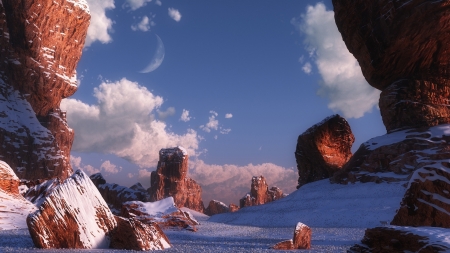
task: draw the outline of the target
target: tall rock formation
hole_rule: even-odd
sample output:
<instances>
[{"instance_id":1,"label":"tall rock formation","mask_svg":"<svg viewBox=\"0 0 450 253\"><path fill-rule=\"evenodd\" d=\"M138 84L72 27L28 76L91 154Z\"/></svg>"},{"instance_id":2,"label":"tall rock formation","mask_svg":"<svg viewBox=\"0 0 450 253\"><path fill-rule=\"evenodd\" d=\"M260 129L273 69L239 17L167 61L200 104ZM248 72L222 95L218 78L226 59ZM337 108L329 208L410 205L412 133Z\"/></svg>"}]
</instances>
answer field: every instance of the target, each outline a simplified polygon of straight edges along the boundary
<instances>
[{"instance_id":1,"label":"tall rock formation","mask_svg":"<svg viewBox=\"0 0 450 253\"><path fill-rule=\"evenodd\" d=\"M280 188L276 187L269 188L264 176L252 177L251 189L250 193L246 194L240 201L240 208L251 206L261 205L270 202L283 198L285 196Z\"/></svg>"},{"instance_id":2,"label":"tall rock formation","mask_svg":"<svg viewBox=\"0 0 450 253\"><path fill-rule=\"evenodd\" d=\"M204 213L204 206L201 197L202 188L194 180L187 177L188 167L188 156L186 150L181 147L175 147L173 148L161 149L159 153L159 159L157 167L157 170L151 173L151 186L149 190L151 201L157 201L169 197L173 197L178 208L185 207Z\"/></svg>"},{"instance_id":3,"label":"tall rock formation","mask_svg":"<svg viewBox=\"0 0 450 253\"><path fill-rule=\"evenodd\" d=\"M331 177L336 171L340 170L345 163L352 157L351 148L355 139L348 122L343 118L338 115L334 115L324 119L324 120L308 129L298 137L295 154L299 176L297 189L305 184Z\"/></svg>"},{"instance_id":4,"label":"tall rock formation","mask_svg":"<svg viewBox=\"0 0 450 253\"><path fill-rule=\"evenodd\" d=\"M408 181L406 193L398 211L391 224L406 226L431 226L450 227L450 111L450 35L450 14L447 1L401 0L333 0L336 24L348 49L357 59L361 67L363 74L370 85L382 91L380 96L379 105L382 118L388 134L370 140L363 144L342 170L334 175L333 181L343 183L358 181L365 182Z\"/></svg>"},{"instance_id":5,"label":"tall rock formation","mask_svg":"<svg viewBox=\"0 0 450 253\"><path fill-rule=\"evenodd\" d=\"M72 171L69 161L74 134L67 124L64 112L59 109L61 100L72 95L77 90L76 81L76 67L81 55L90 19L89 11L85 0L44 0L40 1L24 0L2 0L0 4L0 140L0 150L1 158L11 166L19 178L32 179L48 179L57 177L64 179L71 175Z\"/></svg>"}]
</instances>

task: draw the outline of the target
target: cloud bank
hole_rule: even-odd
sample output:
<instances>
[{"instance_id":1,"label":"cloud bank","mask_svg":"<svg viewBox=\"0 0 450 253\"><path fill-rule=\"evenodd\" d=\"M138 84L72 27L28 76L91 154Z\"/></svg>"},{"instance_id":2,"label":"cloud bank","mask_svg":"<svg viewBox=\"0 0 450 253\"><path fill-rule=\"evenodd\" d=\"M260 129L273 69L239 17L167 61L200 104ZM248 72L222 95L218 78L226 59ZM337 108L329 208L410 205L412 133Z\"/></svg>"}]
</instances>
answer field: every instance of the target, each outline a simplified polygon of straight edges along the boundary
<instances>
[{"instance_id":1,"label":"cloud bank","mask_svg":"<svg viewBox=\"0 0 450 253\"><path fill-rule=\"evenodd\" d=\"M154 118L163 103L163 98L154 95L144 87L124 78L116 82L103 82L99 87L94 89L94 95L97 99L97 103L92 106L75 99L64 99L61 104L61 108L67 111L68 124L76 131L76 135L72 150L82 152L111 153L136 164L141 167L156 167L160 149L179 145L185 147L190 155L195 155L195 151L198 149L199 139L196 131L188 128L185 134L179 135L168 130L165 123Z\"/></svg>"},{"instance_id":2,"label":"cloud bank","mask_svg":"<svg viewBox=\"0 0 450 253\"><path fill-rule=\"evenodd\" d=\"M358 118L363 116L367 112L371 111L373 107L377 106L380 92L369 85L366 81L362 74L359 64L352 54L348 51L336 26L334 19L334 11L326 11L326 6L322 3L318 3L314 6L308 6L306 13L297 18L292 19L291 23L296 27L305 38L304 42L310 55L310 60L314 62L323 80L319 82L320 88L318 92L319 95L327 98L329 101L328 107L334 111L341 111L346 118ZM306 63L302 68L304 72L308 74L312 72L312 67Z\"/></svg>"},{"instance_id":3,"label":"cloud bank","mask_svg":"<svg viewBox=\"0 0 450 253\"><path fill-rule=\"evenodd\" d=\"M90 9L91 17L90 25L88 29L87 36L85 42L85 47L89 47L93 42L98 41L104 44L113 41L109 33L112 31L112 27L113 21L106 16L106 11L109 10L115 9L114 0L87 0Z\"/></svg>"}]
</instances>

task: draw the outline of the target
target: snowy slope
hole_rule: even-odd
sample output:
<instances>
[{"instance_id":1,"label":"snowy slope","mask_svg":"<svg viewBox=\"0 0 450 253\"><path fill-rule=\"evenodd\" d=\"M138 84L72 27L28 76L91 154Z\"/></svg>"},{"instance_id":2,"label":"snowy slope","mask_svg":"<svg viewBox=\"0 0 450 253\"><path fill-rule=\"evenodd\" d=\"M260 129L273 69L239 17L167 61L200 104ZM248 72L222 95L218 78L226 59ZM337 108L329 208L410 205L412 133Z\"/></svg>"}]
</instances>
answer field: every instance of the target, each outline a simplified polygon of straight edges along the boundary
<instances>
[{"instance_id":1,"label":"snowy slope","mask_svg":"<svg viewBox=\"0 0 450 253\"><path fill-rule=\"evenodd\" d=\"M28 214L33 212L38 209L30 202L25 199L20 195L11 195L0 189L0 230L7 230L16 229L27 228L26 221Z\"/></svg>"},{"instance_id":2,"label":"snowy slope","mask_svg":"<svg viewBox=\"0 0 450 253\"><path fill-rule=\"evenodd\" d=\"M305 185L285 198L264 205L241 208L238 212L220 214L212 216L208 221L239 225L245 225L263 227L294 227L299 221L311 227L345 227L364 228L380 226L380 221L391 221L400 205L400 203L405 192L405 187L400 183L384 183L380 184L372 183L359 183L346 185L336 184L330 184L328 179L326 179Z\"/></svg>"},{"instance_id":3,"label":"snowy slope","mask_svg":"<svg viewBox=\"0 0 450 253\"><path fill-rule=\"evenodd\" d=\"M167 198L153 202L128 201L128 202L123 203L123 205L129 205L134 204L138 206L137 210L147 215L152 218L158 218L172 213L178 211L178 209L175 205L173 197L169 197Z\"/></svg>"}]
</instances>

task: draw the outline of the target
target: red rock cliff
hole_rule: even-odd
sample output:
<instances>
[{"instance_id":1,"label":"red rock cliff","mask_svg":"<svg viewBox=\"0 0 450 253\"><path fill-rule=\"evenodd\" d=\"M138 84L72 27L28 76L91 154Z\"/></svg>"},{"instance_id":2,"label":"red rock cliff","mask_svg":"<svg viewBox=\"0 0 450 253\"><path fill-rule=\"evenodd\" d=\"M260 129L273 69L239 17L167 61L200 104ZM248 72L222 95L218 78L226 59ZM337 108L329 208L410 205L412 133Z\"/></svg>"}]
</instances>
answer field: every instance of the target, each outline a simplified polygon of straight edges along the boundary
<instances>
[{"instance_id":1,"label":"red rock cliff","mask_svg":"<svg viewBox=\"0 0 450 253\"><path fill-rule=\"evenodd\" d=\"M280 199L284 197L282 190L277 187L273 187L269 189L267 182L263 176L259 176L257 177L253 177L252 180L250 193L246 194L240 201L240 208L251 206L260 205Z\"/></svg>"},{"instance_id":2,"label":"red rock cliff","mask_svg":"<svg viewBox=\"0 0 450 253\"><path fill-rule=\"evenodd\" d=\"M157 201L172 196L177 207L186 207L203 213L205 209L201 197L202 188L195 181L187 177L188 167L188 156L185 150L181 147L177 147L173 148L161 149L159 153L159 161L157 166L157 170L151 173L151 186L149 190L151 201Z\"/></svg>"},{"instance_id":3,"label":"red rock cliff","mask_svg":"<svg viewBox=\"0 0 450 253\"><path fill-rule=\"evenodd\" d=\"M89 11L85 0L2 0L0 4L0 141L3 145L0 146L1 158L9 164L20 178L33 179L47 179L57 177L64 179L73 173L69 163L70 151L74 136L73 132L67 125L64 112L59 109L61 100L71 95L77 90L76 81L76 67L81 55L90 19Z\"/></svg>"}]
</instances>

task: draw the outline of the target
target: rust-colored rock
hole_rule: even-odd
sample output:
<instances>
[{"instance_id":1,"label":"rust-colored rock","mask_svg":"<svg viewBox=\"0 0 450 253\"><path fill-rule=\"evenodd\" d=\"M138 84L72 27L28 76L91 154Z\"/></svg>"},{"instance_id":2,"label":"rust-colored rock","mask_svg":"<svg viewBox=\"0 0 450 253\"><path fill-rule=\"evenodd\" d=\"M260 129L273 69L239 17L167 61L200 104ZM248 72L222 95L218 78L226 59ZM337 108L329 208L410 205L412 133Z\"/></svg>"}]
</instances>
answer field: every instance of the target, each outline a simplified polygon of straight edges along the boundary
<instances>
[{"instance_id":1,"label":"rust-colored rock","mask_svg":"<svg viewBox=\"0 0 450 253\"><path fill-rule=\"evenodd\" d=\"M217 214L230 212L230 208L225 204L222 202L215 200L211 200L209 203L208 207L205 210L205 214L211 216Z\"/></svg>"},{"instance_id":2,"label":"rust-colored rock","mask_svg":"<svg viewBox=\"0 0 450 253\"><path fill-rule=\"evenodd\" d=\"M31 181L28 182L28 190L23 194L24 198L28 200L38 206L40 206L47 196L51 195L50 194L53 190L54 189L61 184L61 181L57 178L53 178L55 179L46 180L42 182L39 180L33 182Z\"/></svg>"},{"instance_id":3,"label":"rust-colored rock","mask_svg":"<svg viewBox=\"0 0 450 253\"><path fill-rule=\"evenodd\" d=\"M132 201L124 203L121 212L120 216L128 218L134 218L146 224L151 224L155 223L164 228L180 228L192 231L197 231L196 225L200 224L194 219L190 213L183 211L175 206L174 199L170 197L159 201L149 203L145 203L138 201Z\"/></svg>"},{"instance_id":4,"label":"rust-colored rock","mask_svg":"<svg viewBox=\"0 0 450 253\"><path fill-rule=\"evenodd\" d=\"M296 224L296 227L294 233L293 239L280 242L270 248L280 250L303 249L310 249L311 247L311 240L312 232L310 228L306 225L300 222Z\"/></svg>"},{"instance_id":5,"label":"rust-colored rock","mask_svg":"<svg viewBox=\"0 0 450 253\"><path fill-rule=\"evenodd\" d=\"M236 205L232 203L229 205L229 211L231 212L235 212L239 210L240 209L239 206Z\"/></svg>"},{"instance_id":6,"label":"rust-colored rock","mask_svg":"<svg viewBox=\"0 0 450 253\"><path fill-rule=\"evenodd\" d=\"M159 159L157 167L157 170L151 173L151 186L149 190L151 201L157 201L169 197L173 197L178 208L185 207L203 213L205 209L201 197L202 188L194 180L187 177L188 167L188 156L186 151L181 147L176 147L174 148L161 149L159 153Z\"/></svg>"},{"instance_id":7,"label":"rust-colored rock","mask_svg":"<svg viewBox=\"0 0 450 253\"><path fill-rule=\"evenodd\" d=\"M400 0L396 1L390 0L373 1L363 0L333 0L336 24L348 49L358 61L363 74L370 85L382 91L380 99L380 108L384 123L388 132L400 128L433 126L450 122L449 96L450 72L450 37L448 33L450 29L450 18L447 1Z\"/></svg>"},{"instance_id":8,"label":"rust-colored rock","mask_svg":"<svg viewBox=\"0 0 450 253\"><path fill-rule=\"evenodd\" d=\"M40 179L49 179L57 177L63 180L72 174L72 169L69 162L74 133L67 125L64 112L60 111L59 107L61 100L73 94L76 90L76 66L81 55L90 19L90 15L85 0L44 0L40 1L24 0L2 0L0 4L0 97L0 136L2 160L11 165L18 177L31 180Z\"/></svg>"},{"instance_id":9,"label":"rust-colored rock","mask_svg":"<svg viewBox=\"0 0 450 253\"><path fill-rule=\"evenodd\" d=\"M121 211L123 203L130 201L140 201L145 202L149 201L149 196L145 189L141 186L139 189L137 185L133 186L134 189L122 186L115 184L106 183L106 181L100 173L97 173L90 176L90 178L98 190L109 207L114 214L119 215Z\"/></svg>"},{"instance_id":10,"label":"rust-colored rock","mask_svg":"<svg viewBox=\"0 0 450 253\"><path fill-rule=\"evenodd\" d=\"M263 175L258 177L253 177L252 180L251 189L250 193L246 194L240 201L240 208L248 206L262 205L263 204L277 200L286 196L282 192L282 190L277 187L273 187L269 189L268 185Z\"/></svg>"},{"instance_id":11,"label":"rust-colored rock","mask_svg":"<svg viewBox=\"0 0 450 253\"><path fill-rule=\"evenodd\" d=\"M20 194L19 193L19 189L18 189L20 181L18 177L16 176L14 172L8 164L0 160L0 189L4 191L9 194L16 195Z\"/></svg>"},{"instance_id":12,"label":"rust-colored rock","mask_svg":"<svg viewBox=\"0 0 450 253\"><path fill-rule=\"evenodd\" d=\"M349 160L352 155L351 150L352 145L355 139L348 122L343 118L338 115L334 115L325 119L321 122L311 127L298 137L295 154L299 176L297 189L305 184L331 177L336 171L340 170L345 163Z\"/></svg>"},{"instance_id":13,"label":"rust-colored rock","mask_svg":"<svg viewBox=\"0 0 450 253\"><path fill-rule=\"evenodd\" d=\"M29 215L27 219L28 228L33 241L36 247L41 248L78 248L82 249L99 248L109 248L111 232L116 228L117 223L113 215L93 183L85 173L79 170L61 184L53 189L45 198L37 211Z\"/></svg>"},{"instance_id":14,"label":"rust-colored rock","mask_svg":"<svg viewBox=\"0 0 450 253\"><path fill-rule=\"evenodd\" d=\"M413 231L405 229L400 230L395 228L381 227L377 227L375 228L367 229L363 238L360 244L357 244L350 248L348 252L353 253L387 253L410 252L437 253L435 252L448 252L449 248L446 247L435 242L431 242L428 237L416 235Z\"/></svg>"},{"instance_id":15,"label":"rust-colored rock","mask_svg":"<svg viewBox=\"0 0 450 253\"><path fill-rule=\"evenodd\" d=\"M140 251L157 250L161 250L165 249L170 248L170 241L164 233L159 227L156 223L149 223L145 224L134 218L126 218L115 216L117 226L114 230L111 237L111 241L110 248L117 249L136 250Z\"/></svg>"}]
</instances>

